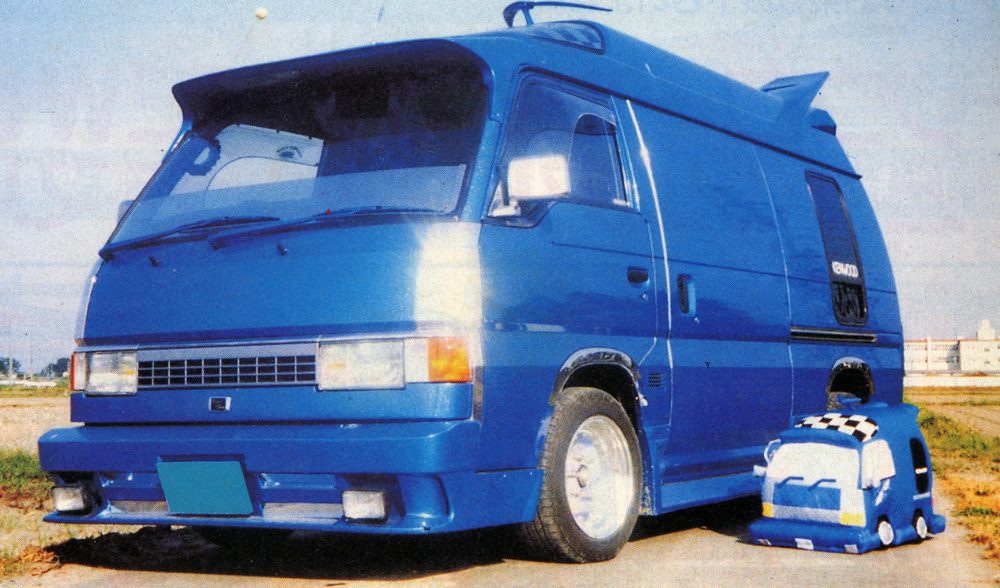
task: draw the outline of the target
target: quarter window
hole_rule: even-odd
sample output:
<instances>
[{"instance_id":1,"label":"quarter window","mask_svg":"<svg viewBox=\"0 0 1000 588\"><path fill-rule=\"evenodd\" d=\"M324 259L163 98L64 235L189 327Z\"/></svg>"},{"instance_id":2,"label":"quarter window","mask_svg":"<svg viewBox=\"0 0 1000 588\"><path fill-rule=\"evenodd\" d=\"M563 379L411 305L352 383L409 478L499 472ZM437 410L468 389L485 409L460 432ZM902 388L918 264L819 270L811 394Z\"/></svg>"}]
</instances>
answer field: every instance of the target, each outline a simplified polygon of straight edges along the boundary
<instances>
[{"instance_id":1,"label":"quarter window","mask_svg":"<svg viewBox=\"0 0 1000 588\"><path fill-rule=\"evenodd\" d=\"M910 446L914 469L915 479L917 492L921 494L929 491L930 483L930 475L926 451L923 443L917 438L911 438L910 442Z\"/></svg>"},{"instance_id":2,"label":"quarter window","mask_svg":"<svg viewBox=\"0 0 1000 588\"><path fill-rule=\"evenodd\" d=\"M835 180L811 172L805 177L813 201L824 245L831 288L833 311L839 323L852 326L865 325L867 318L866 297L863 272L852 225L841 191Z\"/></svg>"}]
</instances>

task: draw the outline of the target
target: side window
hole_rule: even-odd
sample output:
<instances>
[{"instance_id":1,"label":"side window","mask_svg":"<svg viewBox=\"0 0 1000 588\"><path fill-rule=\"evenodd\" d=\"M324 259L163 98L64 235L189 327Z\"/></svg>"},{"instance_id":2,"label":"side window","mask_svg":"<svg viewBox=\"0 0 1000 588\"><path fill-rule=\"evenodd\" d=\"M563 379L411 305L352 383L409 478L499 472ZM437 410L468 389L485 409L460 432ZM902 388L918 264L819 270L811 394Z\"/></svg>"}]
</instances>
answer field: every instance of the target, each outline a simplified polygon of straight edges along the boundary
<instances>
[{"instance_id":1,"label":"side window","mask_svg":"<svg viewBox=\"0 0 1000 588\"><path fill-rule=\"evenodd\" d=\"M510 119L510 125L499 170L501 179L490 207L490 216L508 218L530 224L534 222L555 202L561 199L582 204L607 207L626 206L614 118L606 98L586 97L561 90L556 85L533 79L521 88Z\"/></svg>"},{"instance_id":2,"label":"side window","mask_svg":"<svg viewBox=\"0 0 1000 588\"><path fill-rule=\"evenodd\" d=\"M927 455L923 443L917 438L911 438L910 442L910 446L913 462L917 493L921 494L929 491L930 482L930 478Z\"/></svg>"},{"instance_id":3,"label":"side window","mask_svg":"<svg viewBox=\"0 0 1000 588\"><path fill-rule=\"evenodd\" d=\"M844 325L861 326L867 322L866 295L862 268L852 224L840 189L834 179L807 172L806 180L815 208L824 245L830 279L833 310L838 322Z\"/></svg>"}]
</instances>

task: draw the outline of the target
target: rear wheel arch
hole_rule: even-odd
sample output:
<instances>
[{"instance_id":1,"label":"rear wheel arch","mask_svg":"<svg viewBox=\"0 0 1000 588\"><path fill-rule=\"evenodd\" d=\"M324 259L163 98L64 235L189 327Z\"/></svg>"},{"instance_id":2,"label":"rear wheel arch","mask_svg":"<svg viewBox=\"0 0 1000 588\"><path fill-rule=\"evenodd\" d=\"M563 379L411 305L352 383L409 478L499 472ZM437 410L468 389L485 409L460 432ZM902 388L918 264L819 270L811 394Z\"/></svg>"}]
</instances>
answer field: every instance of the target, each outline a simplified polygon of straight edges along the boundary
<instances>
[{"instance_id":1,"label":"rear wheel arch","mask_svg":"<svg viewBox=\"0 0 1000 588\"><path fill-rule=\"evenodd\" d=\"M844 357L837 360L831 368L826 389L828 409L842 408L837 395L846 394L860 398L862 403L867 403L873 400L876 392L874 379L869 365L862 359L855 357Z\"/></svg>"}]
</instances>

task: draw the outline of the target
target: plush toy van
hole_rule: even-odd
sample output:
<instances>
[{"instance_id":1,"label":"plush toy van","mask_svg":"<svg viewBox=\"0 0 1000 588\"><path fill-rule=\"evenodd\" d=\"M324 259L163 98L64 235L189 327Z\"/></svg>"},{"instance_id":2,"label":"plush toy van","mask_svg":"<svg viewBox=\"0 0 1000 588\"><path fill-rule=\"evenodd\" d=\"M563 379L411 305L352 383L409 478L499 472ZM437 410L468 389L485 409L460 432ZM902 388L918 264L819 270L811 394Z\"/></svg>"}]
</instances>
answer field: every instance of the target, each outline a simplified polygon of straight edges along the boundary
<instances>
[{"instance_id":1,"label":"plush toy van","mask_svg":"<svg viewBox=\"0 0 1000 588\"><path fill-rule=\"evenodd\" d=\"M858 554L877 548L922 540L945 529L945 518L933 512L931 465L926 444L916 422L917 408L911 405L869 404L805 418L770 443L765 454L768 465L755 467L755 475L763 477L762 498L763 517L750 526L751 539L758 544Z\"/></svg>"}]
</instances>

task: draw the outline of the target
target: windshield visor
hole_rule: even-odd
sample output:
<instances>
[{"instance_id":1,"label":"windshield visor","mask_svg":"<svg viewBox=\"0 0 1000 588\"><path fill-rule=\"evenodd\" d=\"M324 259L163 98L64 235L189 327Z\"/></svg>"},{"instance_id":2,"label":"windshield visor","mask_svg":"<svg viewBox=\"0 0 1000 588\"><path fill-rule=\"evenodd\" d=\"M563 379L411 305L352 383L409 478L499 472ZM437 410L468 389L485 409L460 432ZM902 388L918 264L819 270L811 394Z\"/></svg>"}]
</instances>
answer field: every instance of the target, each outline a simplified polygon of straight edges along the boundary
<instances>
[{"instance_id":1,"label":"windshield visor","mask_svg":"<svg viewBox=\"0 0 1000 588\"><path fill-rule=\"evenodd\" d=\"M481 70L470 60L394 60L337 65L336 71L287 72L281 76L261 76L262 84L201 97L191 130L149 184L108 243L119 243L181 228L181 233L216 231L235 224L272 223L348 211L369 213L409 211L444 214L454 212L462 199L463 187L478 147L486 109L486 91Z\"/></svg>"}]
</instances>

